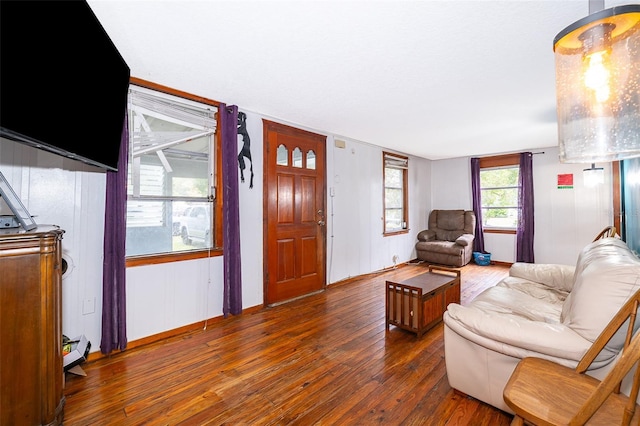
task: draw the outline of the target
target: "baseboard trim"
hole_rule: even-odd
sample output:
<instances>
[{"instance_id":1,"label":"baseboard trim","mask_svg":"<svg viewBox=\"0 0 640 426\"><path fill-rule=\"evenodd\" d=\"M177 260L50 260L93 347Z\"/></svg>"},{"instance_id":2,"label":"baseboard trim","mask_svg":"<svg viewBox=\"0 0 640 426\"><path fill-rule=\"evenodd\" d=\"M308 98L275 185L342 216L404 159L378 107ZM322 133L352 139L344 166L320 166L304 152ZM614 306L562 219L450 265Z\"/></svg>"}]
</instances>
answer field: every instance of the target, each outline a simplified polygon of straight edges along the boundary
<instances>
[{"instance_id":1,"label":"baseboard trim","mask_svg":"<svg viewBox=\"0 0 640 426\"><path fill-rule=\"evenodd\" d=\"M405 262L389 267L368 273L350 277L337 281L327 285L327 287L334 286L343 285L358 281L368 277L387 272L407 266L410 262Z\"/></svg>"},{"instance_id":2,"label":"baseboard trim","mask_svg":"<svg viewBox=\"0 0 640 426\"><path fill-rule=\"evenodd\" d=\"M195 332L205 330L207 326L225 320L225 316L221 315L216 317L211 318L156 334L128 342L125 350L115 350L108 354L104 354L99 351L90 353L87 358L87 362L92 362L104 358L109 357L159 341L183 336ZM264 306L258 305L249 308L243 309L241 315L248 314L261 310Z\"/></svg>"},{"instance_id":3,"label":"baseboard trim","mask_svg":"<svg viewBox=\"0 0 640 426\"><path fill-rule=\"evenodd\" d=\"M492 264L505 266L509 266L513 265L513 262L495 261L492 260L490 263Z\"/></svg>"}]
</instances>

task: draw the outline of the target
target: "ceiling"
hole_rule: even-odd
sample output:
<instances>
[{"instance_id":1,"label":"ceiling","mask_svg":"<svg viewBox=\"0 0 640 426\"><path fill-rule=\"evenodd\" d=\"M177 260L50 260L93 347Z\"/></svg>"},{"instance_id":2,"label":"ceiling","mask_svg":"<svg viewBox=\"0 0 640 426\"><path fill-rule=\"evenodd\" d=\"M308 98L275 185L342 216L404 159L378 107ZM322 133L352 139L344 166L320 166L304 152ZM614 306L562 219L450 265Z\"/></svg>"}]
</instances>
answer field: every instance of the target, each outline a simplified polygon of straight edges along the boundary
<instances>
[{"instance_id":1,"label":"ceiling","mask_svg":"<svg viewBox=\"0 0 640 426\"><path fill-rule=\"evenodd\" d=\"M433 160L466 156L476 156L557 146L553 38L567 26L589 14L589 0L384 1L240 0L87 0L89 4L132 71L133 76L238 107L294 126L343 139L358 141ZM630 2L606 0L605 9Z\"/></svg>"}]
</instances>

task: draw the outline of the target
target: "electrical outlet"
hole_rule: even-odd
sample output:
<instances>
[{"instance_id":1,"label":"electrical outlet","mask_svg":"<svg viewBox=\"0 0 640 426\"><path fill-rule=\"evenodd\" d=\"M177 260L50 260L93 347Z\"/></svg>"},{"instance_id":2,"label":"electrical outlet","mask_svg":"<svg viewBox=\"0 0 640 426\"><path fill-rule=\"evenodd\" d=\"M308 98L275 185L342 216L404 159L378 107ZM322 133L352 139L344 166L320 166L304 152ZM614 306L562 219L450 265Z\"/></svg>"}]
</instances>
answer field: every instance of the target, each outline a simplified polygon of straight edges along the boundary
<instances>
[{"instance_id":1,"label":"electrical outlet","mask_svg":"<svg viewBox=\"0 0 640 426\"><path fill-rule=\"evenodd\" d=\"M95 312L95 297L93 298L85 298L83 301L83 305L82 314L84 315L91 314Z\"/></svg>"}]
</instances>

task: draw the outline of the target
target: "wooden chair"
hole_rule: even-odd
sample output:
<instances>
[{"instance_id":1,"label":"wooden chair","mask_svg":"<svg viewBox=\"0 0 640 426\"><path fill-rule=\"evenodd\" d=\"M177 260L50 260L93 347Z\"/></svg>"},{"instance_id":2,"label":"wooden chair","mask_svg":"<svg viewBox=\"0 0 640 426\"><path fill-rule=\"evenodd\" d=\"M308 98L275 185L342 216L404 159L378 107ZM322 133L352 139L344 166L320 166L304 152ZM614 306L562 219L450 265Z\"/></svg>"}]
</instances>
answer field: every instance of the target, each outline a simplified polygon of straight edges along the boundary
<instances>
[{"instance_id":1,"label":"wooden chair","mask_svg":"<svg viewBox=\"0 0 640 426\"><path fill-rule=\"evenodd\" d=\"M621 309L602 332L574 369L540 358L528 357L521 360L512 374L503 392L504 401L516 413L511 426L519 426L524 424L545 425L640 425L640 411L636 401L640 384L640 367L635 372L629 397L620 392L620 382L640 359L640 331L633 335L633 329L640 301L639 290ZM628 318L629 321L623 350L615 365L601 381L586 374L586 370L607 343Z\"/></svg>"},{"instance_id":2,"label":"wooden chair","mask_svg":"<svg viewBox=\"0 0 640 426\"><path fill-rule=\"evenodd\" d=\"M605 238L612 237L616 237L617 235L615 226L607 226L598 234L596 236L593 240L594 241Z\"/></svg>"}]
</instances>

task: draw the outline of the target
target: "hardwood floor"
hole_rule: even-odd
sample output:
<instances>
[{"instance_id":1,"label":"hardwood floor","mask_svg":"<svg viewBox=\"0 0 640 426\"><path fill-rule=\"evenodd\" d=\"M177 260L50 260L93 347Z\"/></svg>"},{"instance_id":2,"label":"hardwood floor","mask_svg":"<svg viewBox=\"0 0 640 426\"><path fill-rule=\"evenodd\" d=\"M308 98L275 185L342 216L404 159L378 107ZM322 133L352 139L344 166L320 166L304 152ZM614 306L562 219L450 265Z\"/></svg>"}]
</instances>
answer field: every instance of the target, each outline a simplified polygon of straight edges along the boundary
<instances>
[{"instance_id":1,"label":"hardwood floor","mask_svg":"<svg viewBox=\"0 0 640 426\"><path fill-rule=\"evenodd\" d=\"M373 274L330 286L325 292L281 305L209 323L204 330L175 337L83 364L87 377L66 374L65 425L305 425L509 425L512 416L474 399L454 392L448 384L445 368L442 322L419 339L413 334L392 326L386 331L384 286L387 279L405 279L426 271L426 265L407 265L392 271ZM507 266L494 265L481 267L470 263L462 269L462 304L466 303L486 287L493 285L509 271Z\"/></svg>"}]
</instances>

